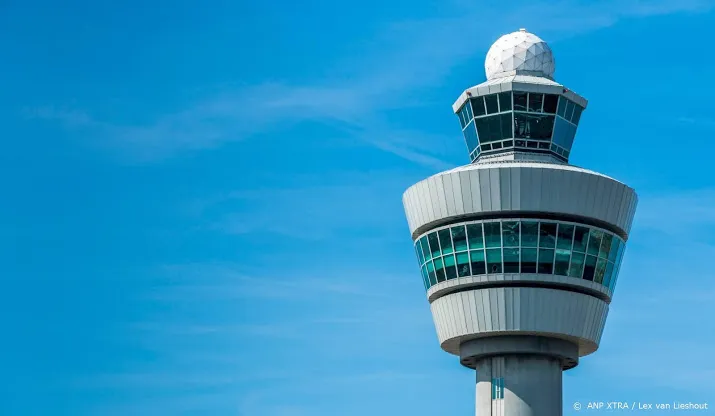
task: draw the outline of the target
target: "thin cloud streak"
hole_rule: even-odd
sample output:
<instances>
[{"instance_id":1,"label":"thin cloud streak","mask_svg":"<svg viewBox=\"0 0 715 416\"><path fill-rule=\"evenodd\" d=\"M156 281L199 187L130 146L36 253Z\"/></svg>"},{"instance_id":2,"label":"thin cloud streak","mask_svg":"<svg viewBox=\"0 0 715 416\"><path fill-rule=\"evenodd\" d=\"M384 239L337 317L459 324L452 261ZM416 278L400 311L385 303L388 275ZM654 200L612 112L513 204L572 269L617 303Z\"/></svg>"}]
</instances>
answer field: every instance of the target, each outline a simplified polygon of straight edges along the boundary
<instances>
[{"instance_id":1,"label":"thin cloud streak","mask_svg":"<svg viewBox=\"0 0 715 416\"><path fill-rule=\"evenodd\" d=\"M519 7L518 12L504 13L504 9L462 5L454 14L459 17L408 21L391 24L375 37L376 49L360 54L361 58L342 61L343 66L362 69L350 78L306 85L266 84L241 88L235 91L211 97L178 113L161 116L149 125L123 125L93 119L87 112L50 107L29 110L25 113L32 118L59 121L71 128L87 130L107 140L107 145L129 153L134 160L149 162L168 157L180 151L210 149L229 141L243 140L256 134L276 129L277 121L283 126L308 121L344 124L342 131L372 146L418 164L438 169L446 165L430 147L412 148L403 141L393 139L399 131L389 123L384 114L387 110L420 105L420 93L426 89L437 86L452 69L484 52L454 39L457 32L460 39L488 39L510 27L528 22L531 30L548 34L552 39L607 27L627 18L638 18L682 12L704 12L714 7L709 1L685 0L679 2L657 1L645 3L640 1L613 1L606 5L579 2L533 3ZM487 26L476 22L490 22Z\"/></svg>"}]
</instances>

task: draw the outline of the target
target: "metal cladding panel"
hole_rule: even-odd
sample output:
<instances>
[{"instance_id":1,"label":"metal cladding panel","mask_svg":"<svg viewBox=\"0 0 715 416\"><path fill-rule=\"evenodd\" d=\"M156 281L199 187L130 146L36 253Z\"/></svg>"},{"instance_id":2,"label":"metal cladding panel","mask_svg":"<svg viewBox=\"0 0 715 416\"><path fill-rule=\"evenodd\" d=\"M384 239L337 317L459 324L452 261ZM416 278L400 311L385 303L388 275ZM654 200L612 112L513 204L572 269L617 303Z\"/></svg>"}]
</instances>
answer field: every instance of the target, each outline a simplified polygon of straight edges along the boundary
<instances>
[{"instance_id":1,"label":"metal cladding panel","mask_svg":"<svg viewBox=\"0 0 715 416\"><path fill-rule=\"evenodd\" d=\"M503 163L477 164L439 174L420 182L407 190L404 204L413 237L456 216L522 211L581 216L608 223L627 234L630 230L637 203L637 196L632 189L606 176L566 165L531 163Z\"/></svg>"},{"instance_id":2,"label":"metal cladding panel","mask_svg":"<svg viewBox=\"0 0 715 416\"><path fill-rule=\"evenodd\" d=\"M465 211L464 208L462 196L461 175L451 175L452 192L454 199L454 210L455 214L460 215L464 214Z\"/></svg>"},{"instance_id":3,"label":"metal cladding panel","mask_svg":"<svg viewBox=\"0 0 715 416\"><path fill-rule=\"evenodd\" d=\"M459 172L459 180L461 188L462 204L462 213L473 212L472 205L471 186L469 173L465 172Z\"/></svg>"},{"instance_id":4,"label":"metal cladding panel","mask_svg":"<svg viewBox=\"0 0 715 416\"><path fill-rule=\"evenodd\" d=\"M445 196L444 200L445 200L446 211L447 215L452 216L456 215L454 200L454 193L452 183L453 177L458 181L458 175L447 175L442 177L443 191Z\"/></svg>"},{"instance_id":5,"label":"metal cladding panel","mask_svg":"<svg viewBox=\"0 0 715 416\"><path fill-rule=\"evenodd\" d=\"M523 333L548 335L570 340L579 344L579 355L587 355L596 350L600 341L607 316L608 306L604 301L581 293L544 288L512 287L496 287L455 293L441 297L431 304L432 311L440 344L445 351L458 355L461 342L471 339L489 336L502 335L506 332L513 334Z\"/></svg>"}]
</instances>

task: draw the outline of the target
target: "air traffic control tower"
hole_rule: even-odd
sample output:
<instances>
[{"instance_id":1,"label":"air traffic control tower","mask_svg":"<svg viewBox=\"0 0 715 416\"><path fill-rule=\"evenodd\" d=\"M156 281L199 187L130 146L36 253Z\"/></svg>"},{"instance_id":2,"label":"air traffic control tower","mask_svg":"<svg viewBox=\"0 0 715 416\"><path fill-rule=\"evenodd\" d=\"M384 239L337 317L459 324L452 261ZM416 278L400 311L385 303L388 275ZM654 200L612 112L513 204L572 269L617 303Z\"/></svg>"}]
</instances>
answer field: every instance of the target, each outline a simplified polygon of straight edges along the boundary
<instances>
[{"instance_id":1,"label":"air traffic control tower","mask_svg":"<svg viewBox=\"0 0 715 416\"><path fill-rule=\"evenodd\" d=\"M488 52L485 64L487 81L463 91L454 104L472 163L434 175L413 185L404 193L403 202L441 349L459 357L461 364L476 370L476 415L481 416L562 416L562 372L578 365L579 358L595 352L599 345L637 203L635 190L608 176L568 164L575 134L588 101L554 80L555 63L550 47L538 37L523 29L500 37Z\"/></svg>"}]
</instances>

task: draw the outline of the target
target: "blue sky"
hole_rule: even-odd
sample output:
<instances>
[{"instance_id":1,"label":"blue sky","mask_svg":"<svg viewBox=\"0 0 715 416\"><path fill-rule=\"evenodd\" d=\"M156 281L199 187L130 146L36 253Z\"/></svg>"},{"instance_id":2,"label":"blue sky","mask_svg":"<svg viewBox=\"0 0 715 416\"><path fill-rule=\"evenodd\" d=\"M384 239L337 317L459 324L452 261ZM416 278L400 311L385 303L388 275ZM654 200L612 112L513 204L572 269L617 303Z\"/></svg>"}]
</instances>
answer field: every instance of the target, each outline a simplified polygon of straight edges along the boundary
<instances>
[{"instance_id":1,"label":"blue sky","mask_svg":"<svg viewBox=\"0 0 715 416\"><path fill-rule=\"evenodd\" d=\"M0 345L0 413L11 415L296 415L471 414L474 404L474 374L439 348L401 206L401 193L411 184L441 170L469 162L451 104L463 90L484 80L483 59L490 44L502 34L524 27L547 40L556 54L556 79L589 99L570 162L611 175L636 188L642 198L600 350L564 375L564 406L577 400L708 401L715 407L715 365L711 357L715 335L715 274L708 261L715 256L715 185L712 170L715 84L711 82L715 59L709 51L715 3L707 1L513 1L508 8L462 0L433 1L171 2L8 1L0 4L0 117L4 147L0 155L0 236L0 322L5 334Z\"/></svg>"}]
</instances>

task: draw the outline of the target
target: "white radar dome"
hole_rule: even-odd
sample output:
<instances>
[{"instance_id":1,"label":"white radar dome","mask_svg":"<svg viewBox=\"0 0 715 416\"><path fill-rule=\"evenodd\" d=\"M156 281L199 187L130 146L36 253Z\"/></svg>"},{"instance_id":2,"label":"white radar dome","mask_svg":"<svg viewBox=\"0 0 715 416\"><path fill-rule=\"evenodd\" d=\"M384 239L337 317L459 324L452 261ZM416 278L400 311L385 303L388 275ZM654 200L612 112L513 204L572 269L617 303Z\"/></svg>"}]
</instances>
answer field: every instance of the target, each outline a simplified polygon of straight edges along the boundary
<instances>
[{"instance_id":1,"label":"white radar dome","mask_svg":"<svg viewBox=\"0 0 715 416\"><path fill-rule=\"evenodd\" d=\"M485 68L487 79L493 79L514 72L546 77L552 79L555 71L555 63L553 54L548 44L537 36L522 29L518 31L502 36L492 45L487 54Z\"/></svg>"}]
</instances>

